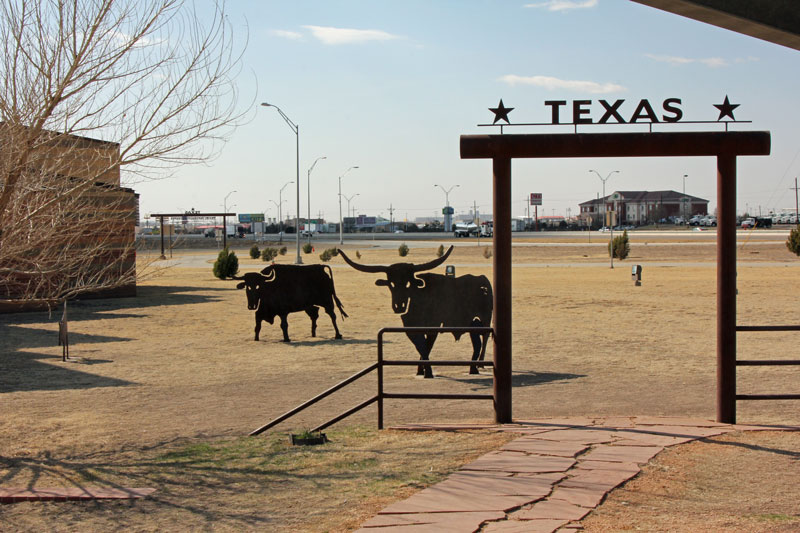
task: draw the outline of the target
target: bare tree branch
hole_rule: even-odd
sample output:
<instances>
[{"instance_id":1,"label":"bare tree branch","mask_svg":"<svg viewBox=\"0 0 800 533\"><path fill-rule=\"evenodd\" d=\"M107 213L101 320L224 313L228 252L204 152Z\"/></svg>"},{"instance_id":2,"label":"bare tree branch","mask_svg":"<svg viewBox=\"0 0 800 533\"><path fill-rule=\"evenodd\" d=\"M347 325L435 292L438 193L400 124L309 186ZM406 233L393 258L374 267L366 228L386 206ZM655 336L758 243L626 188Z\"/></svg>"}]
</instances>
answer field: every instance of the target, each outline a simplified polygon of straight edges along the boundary
<instances>
[{"instance_id":1,"label":"bare tree branch","mask_svg":"<svg viewBox=\"0 0 800 533\"><path fill-rule=\"evenodd\" d=\"M130 285L136 277L134 226L135 194L122 184L163 177L171 169L187 163L205 162L217 155L222 141L253 107L252 102L239 112L236 82L243 47L236 47L222 3L214 4L213 16L206 23L190 4L177 0L10 0L0 4L0 207L0 300L56 301L83 293Z\"/></svg>"}]
</instances>

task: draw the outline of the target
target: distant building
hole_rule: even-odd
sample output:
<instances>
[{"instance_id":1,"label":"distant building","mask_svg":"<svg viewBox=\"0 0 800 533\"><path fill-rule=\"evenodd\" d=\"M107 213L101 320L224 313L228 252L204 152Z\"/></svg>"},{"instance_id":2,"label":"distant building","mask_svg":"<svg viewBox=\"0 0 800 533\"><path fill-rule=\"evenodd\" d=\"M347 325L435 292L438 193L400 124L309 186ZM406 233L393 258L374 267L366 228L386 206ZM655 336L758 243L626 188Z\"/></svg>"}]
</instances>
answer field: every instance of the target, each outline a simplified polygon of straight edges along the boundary
<instances>
[{"instance_id":1,"label":"distant building","mask_svg":"<svg viewBox=\"0 0 800 533\"><path fill-rule=\"evenodd\" d=\"M656 223L671 217L690 217L697 214L702 215L708 214L708 200L672 190L663 191L616 191L602 199L594 199L579 204L580 210L579 217L582 225L614 225L623 224L640 225ZM604 202L608 220L602 224ZM616 213L612 221L612 212Z\"/></svg>"}]
</instances>

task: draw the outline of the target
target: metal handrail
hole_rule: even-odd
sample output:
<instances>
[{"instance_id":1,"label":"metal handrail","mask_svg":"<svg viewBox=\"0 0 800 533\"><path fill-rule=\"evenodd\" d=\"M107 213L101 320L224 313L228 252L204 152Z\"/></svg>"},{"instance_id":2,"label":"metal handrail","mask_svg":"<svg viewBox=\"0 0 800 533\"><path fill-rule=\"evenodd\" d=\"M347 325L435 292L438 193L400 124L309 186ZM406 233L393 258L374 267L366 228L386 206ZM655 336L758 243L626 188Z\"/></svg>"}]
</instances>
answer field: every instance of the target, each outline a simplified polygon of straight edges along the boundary
<instances>
[{"instance_id":1,"label":"metal handrail","mask_svg":"<svg viewBox=\"0 0 800 533\"><path fill-rule=\"evenodd\" d=\"M383 388L383 366L467 366L480 365L494 367L493 361L455 361L451 360L439 361L424 360L415 361L383 360L383 333L467 333L494 334L493 328L489 327L387 327L378 331L378 361L337 384L309 400L253 431L248 435L255 436L302 411L333 393L377 369L378 391L377 395L357 405L311 430L313 432L320 431L376 402L378 406L378 429L383 429L383 398L394 399L433 399L494 400L494 396L490 394L434 394L412 393L384 393Z\"/></svg>"},{"instance_id":2,"label":"metal handrail","mask_svg":"<svg viewBox=\"0 0 800 533\"><path fill-rule=\"evenodd\" d=\"M735 328L737 332L777 332L800 331L800 325L776 325L744 326L740 325ZM800 360L742 360L736 359L735 366L800 366ZM735 394L735 400L800 400L800 394Z\"/></svg>"},{"instance_id":3,"label":"metal handrail","mask_svg":"<svg viewBox=\"0 0 800 533\"><path fill-rule=\"evenodd\" d=\"M259 434L296 414L342 388L376 369L379 365L375 363L328 389L322 393L307 401L295 408L287 412L263 426L251 432L249 435L254 436Z\"/></svg>"}]
</instances>

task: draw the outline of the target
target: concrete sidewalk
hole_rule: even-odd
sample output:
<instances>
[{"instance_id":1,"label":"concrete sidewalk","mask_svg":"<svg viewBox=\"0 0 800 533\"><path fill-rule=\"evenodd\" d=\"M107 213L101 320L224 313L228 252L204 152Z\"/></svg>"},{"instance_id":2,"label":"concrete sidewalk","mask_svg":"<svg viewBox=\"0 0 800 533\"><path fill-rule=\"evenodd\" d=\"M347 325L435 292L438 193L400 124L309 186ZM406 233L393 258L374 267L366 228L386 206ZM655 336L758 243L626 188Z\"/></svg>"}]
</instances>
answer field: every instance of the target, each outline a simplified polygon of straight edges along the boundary
<instances>
[{"instance_id":1,"label":"concrete sidewalk","mask_svg":"<svg viewBox=\"0 0 800 533\"><path fill-rule=\"evenodd\" d=\"M420 533L424 532L461 533L477 532L500 533L573 531L582 529L580 521L602 502L610 491L638 474L641 467L666 447L734 431L783 430L800 430L797 426L756 426L730 425L693 419L641 416L636 417L544 419L524 421L508 425L409 425L392 428L417 431L481 429L519 433L520 437L464 466L445 480L387 507L362 525L357 533Z\"/></svg>"}]
</instances>

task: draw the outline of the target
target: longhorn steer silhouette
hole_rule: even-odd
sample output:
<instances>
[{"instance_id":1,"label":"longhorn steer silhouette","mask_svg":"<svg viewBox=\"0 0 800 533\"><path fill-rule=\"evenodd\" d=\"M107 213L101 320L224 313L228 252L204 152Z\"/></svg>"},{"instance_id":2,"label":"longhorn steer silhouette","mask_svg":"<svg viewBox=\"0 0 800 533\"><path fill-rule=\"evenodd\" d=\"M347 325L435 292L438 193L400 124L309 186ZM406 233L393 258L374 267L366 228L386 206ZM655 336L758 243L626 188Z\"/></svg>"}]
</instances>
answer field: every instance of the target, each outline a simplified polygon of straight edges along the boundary
<instances>
[{"instance_id":1,"label":"longhorn steer silhouette","mask_svg":"<svg viewBox=\"0 0 800 533\"><path fill-rule=\"evenodd\" d=\"M454 277L431 273L416 274L442 265L453 250L452 245L442 257L424 264L398 263L386 266L357 264L339 249L339 253L350 266L361 272L386 274L386 279L377 279L375 285L388 287L392 297L392 309L396 314L400 314L403 325L407 327L478 327L491 325L493 296L491 284L486 276L467 275ZM406 333L418 352L421 360L427 360L439 333ZM483 361L489 334L470 333L473 349L472 361ZM417 374L432 379L433 373L430 365L418 365ZM477 364L470 365L470 374L478 374ZM453 333L456 340L460 339L462 333Z\"/></svg>"},{"instance_id":2,"label":"longhorn steer silhouette","mask_svg":"<svg viewBox=\"0 0 800 533\"><path fill-rule=\"evenodd\" d=\"M255 311L255 340L258 342L262 319L273 325L275 316L280 317L284 343L289 341L287 315L292 312L305 311L312 320L312 337L316 336L317 319L319 315L318 307L322 307L330 317L335 331L335 339L342 339L334 312L334 304L338 307L343 319L347 316L335 291L331 268L326 265L270 265L258 273L254 272L246 273L241 277L234 277L231 279L241 280L236 289L246 289L248 309Z\"/></svg>"}]
</instances>

